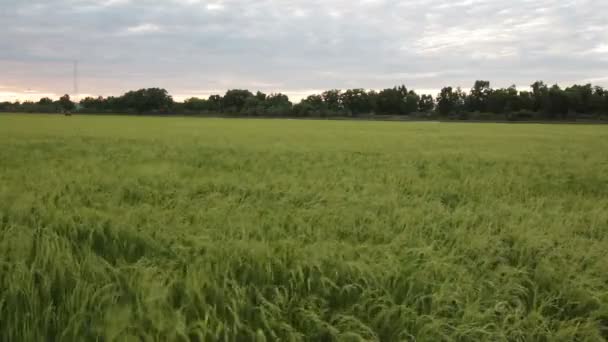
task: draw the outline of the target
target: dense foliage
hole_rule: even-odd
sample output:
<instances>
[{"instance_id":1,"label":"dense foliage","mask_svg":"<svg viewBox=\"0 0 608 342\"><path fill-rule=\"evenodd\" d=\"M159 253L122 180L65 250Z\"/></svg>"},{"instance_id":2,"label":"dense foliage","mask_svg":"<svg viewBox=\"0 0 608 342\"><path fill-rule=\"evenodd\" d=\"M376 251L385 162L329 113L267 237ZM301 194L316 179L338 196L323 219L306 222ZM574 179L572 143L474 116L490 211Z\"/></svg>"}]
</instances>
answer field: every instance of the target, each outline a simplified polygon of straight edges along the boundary
<instances>
[{"instance_id":1,"label":"dense foliage","mask_svg":"<svg viewBox=\"0 0 608 342\"><path fill-rule=\"evenodd\" d=\"M492 89L489 81L477 81L468 93L459 88L444 87L436 97L426 94L420 95L402 85L377 91L361 89L350 89L343 91L336 89L329 90L317 95L311 95L294 105L286 95L280 93L267 95L259 91L255 94L245 89L229 89L223 96L213 95L206 99L196 97L187 99L183 103L175 102L165 89L154 88L131 91L119 97L97 98L88 97L80 101L78 108L80 112L101 113L193 114L223 113L227 115L244 116L325 117L367 115L407 115L453 117L463 119L506 119L510 120L529 119L602 118L608 117L608 90L590 84L573 86L562 89L557 85L549 86L539 81L531 85L531 91L518 91L515 87ZM45 97L37 103L30 102L18 103L0 103L0 111L15 112L55 112L59 110L73 110L68 97L55 102Z\"/></svg>"},{"instance_id":2,"label":"dense foliage","mask_svg":"<svg viewBox=\"0 0 608 342\"><path fill-rule=\"evenodd\" d=\"M102 116L0 115L0 341L503 341L605 341L608 337L608 131L603 125L496 125L284 120L243 120Z\"/></svg>"}]
</instances>

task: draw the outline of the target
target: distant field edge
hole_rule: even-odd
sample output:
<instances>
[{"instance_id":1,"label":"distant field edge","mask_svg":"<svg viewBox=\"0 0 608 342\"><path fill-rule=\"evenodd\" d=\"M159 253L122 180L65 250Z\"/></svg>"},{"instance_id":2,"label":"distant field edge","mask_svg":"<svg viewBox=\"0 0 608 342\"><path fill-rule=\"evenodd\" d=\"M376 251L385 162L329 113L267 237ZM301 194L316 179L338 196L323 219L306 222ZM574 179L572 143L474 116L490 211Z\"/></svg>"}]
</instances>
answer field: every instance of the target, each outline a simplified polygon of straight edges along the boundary
<instances>
[{"instance_id":1,"label":"distant field edge","mask_svg":"<svg viewBox=\"0 0 608 342\"><path fill-rule=\"evenodd\" d=\"M285 120L321 120L344 121L380 121L403 122L424 122L447 123L494 123L517 124L576 124L603 125L608 124L608 120L598 119L588 119L584 118L578 119L566 118L568 119L540 120L511 120L481 119L438 118L434 117L426 118L418 116L396 115L359 115L344 117L346 116L308 117L286 116L257 116L237 115L215 114L189 114L177 113L155 114L145 113L141 114L127 113L73 113L72 116L114 116L137 117L164 117L197 118L241 119L262 119ZM50 115L65 116L60 113L0 112L0 115L21 115L25 116L36 115Z\"/></svg>"}]
</instances>

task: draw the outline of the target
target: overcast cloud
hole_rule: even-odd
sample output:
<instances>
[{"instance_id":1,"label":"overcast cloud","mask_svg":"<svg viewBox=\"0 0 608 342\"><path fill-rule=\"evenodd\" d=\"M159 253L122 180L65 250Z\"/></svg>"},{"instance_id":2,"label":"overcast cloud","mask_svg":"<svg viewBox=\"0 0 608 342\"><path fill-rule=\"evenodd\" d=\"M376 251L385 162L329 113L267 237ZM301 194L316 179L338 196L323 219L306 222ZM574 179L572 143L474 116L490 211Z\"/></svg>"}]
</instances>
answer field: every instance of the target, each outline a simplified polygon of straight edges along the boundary
<instances>
[{"instance_id":1,"label":"overcast cloud","mask_svg":"<svg viewBox=\"0 0 608 342\"><path fill-rule=\"evenodd\" d=\"M80 93L94 95L119 95L127 90L155 86L165 88L178 99L224 92L227 88L244 88L269 92L284 92L294 99L323 89L360 87L376 89L401 84L426 92L433 92L445 85L459 85L468 89L476 79L489 79L495 87L515 84L523 88L538 79L565 85L584 81L608 87L608 0L516 0L512 1L472 0L391 1L387 0L168 0L162 1L140 0L0 0L0 100L72 93L72 60L80 62Z\"/></svg>"}]
</instances>

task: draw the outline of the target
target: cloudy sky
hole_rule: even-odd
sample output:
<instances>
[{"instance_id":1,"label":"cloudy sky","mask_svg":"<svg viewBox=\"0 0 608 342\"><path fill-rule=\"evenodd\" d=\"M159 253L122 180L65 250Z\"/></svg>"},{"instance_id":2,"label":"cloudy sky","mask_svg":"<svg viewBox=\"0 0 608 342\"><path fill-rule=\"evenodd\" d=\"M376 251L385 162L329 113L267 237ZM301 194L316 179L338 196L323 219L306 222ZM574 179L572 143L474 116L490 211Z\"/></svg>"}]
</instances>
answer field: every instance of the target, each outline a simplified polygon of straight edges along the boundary
<instances>
[{"instance_id":1,"label":"cloudy sky","mask_svg":"<svg viewBox=\"0 0 608 342\"><path fill-rule=\"evenodd\" d=\"M286 93L294 100L323 89L359 87L377 89L403 83L410 88L432 93L446 85L458 85L468 89L476 79L489 79L495 87L515 84L523 88L538 79L565 85L576 82L590 82L608 87L608 0L427 0L162 0L0 0L0 101L73 93L72 76L73 60L78 60L80 93L91 95L119 95L127 90L153 86L166 88L178 100L191 96L202 97L234 88Z\"/></svg>"}]
</instances>

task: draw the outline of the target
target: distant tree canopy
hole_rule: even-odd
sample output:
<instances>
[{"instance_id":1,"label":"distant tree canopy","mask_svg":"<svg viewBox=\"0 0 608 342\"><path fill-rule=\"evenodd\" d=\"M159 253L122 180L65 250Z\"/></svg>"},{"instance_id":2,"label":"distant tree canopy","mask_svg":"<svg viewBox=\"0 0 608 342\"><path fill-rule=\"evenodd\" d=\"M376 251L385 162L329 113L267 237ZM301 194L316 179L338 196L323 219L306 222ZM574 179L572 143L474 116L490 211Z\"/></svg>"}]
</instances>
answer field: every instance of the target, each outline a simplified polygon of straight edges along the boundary
<instances>
[{"instance_id":1,"label":"distant tree canopy","mask_svg":"<svg viewBox=\"0 0 608 342\"><path fill-rule=\"evenodd\" d=\"M145 89L141 89L136 91L130 91L124 94L120 100L127 109L134 110L139 113L150 112L156 111L157 112L167 112L173 104L173 100L172 98L165 89L155 88L149 88Z\"/></svg>"},{"instance_id":2,"label":"distant tree canopy","mask_svg":"<svg viewBox=\"0 0 608 342\"><path fill-rule=\"evenodd\" d=\"M420 97L413 91L409 91L403 84L402 86L385 89L379 92L376 98L376 108L378 113L385 114L393 114L406 115L419 111L419 103Z\"/></svg>"},{"instance_id":3,"label":"distant tree canopy","mask_svg":"<svg viewBox=\"0 0 608 342\"><path fill-rule=\"evenodd\" d=\"M75 108L75 104L71 101L70 97L68 94L64 94L59 100L59 104L62 110L67 112L71 111ZM48 99L41 99L38 103L45 102L43 103L48 103Z\"/></svg>"},{"instance_id":4,"label":"distant tree canopy","mask_svg":"<svg viewBox=\"0 0 608 342\"><path fill-rule=\"evenodd\" d=\"M78 111L85 113L97 113L196 114L219 113L242 116L279 116L314 117L377 115L416 115L448 117L461 119L474 118L539 119L555 119L608 116L608 90L591 84L575 85L562 89L557 85L549 86L541 81L534 82L528 91L518 91L515 86L493 89L489 81L477 80L466 94L461 88L443 87L435 99L431 94L418 94L402 85L376 91L359 88L343 90L333 89L311 95L294 105L284 93L266 94L259 91L255 93L244 89L230 89L223 95L216 94L205 98L189 98L182 102L175 102L165 89L151 88L130 91L118 97L88 97L81 100ZM55 101L45 97L36 102L0 102L0 111L25 112L48 112L71 111L75 107L68 94Z\"/></svg>"},{"instance_id":5,"label":"distant tree canopy","mask_svg":"<svg viewBox=\"0 0 608 342\"><path fill-rule=\"evenodd\" d=\"M437 96L437 110L440 114L444 115L448 115L454 113L460 113L464 112L466 96L459 87L455 90L451 87L444 87L441 91Z\"/></svg>"},{"instance_id":6,"label":"distant tree canopy","mask_svg":"<svg viewBox=\"0 0 608 342\"><path fill-rule=\"evenodd\" d=\"M172 111L175 102L165 89L157 88L147 88L134 91L130 91L119 97L110 97L104 98L100 96L96 98L90 97L86 97L80 101L81 110L84 112L97 112L101 113L106 112L129 113L168 113Z\"/></svg>"},{"instance_id":7,"label":"distant tree canopy","mask_svg":"<svg viewBox=\"0 0 608 342\"><path fill-rule=\"evenodd\" d=\"M228 90L224 96L221 100L222 110L229 113L240 113L242 110L248 98L253 98L254 96L249 90L235 89L231 89L233 90Z\"/></svg>"}]
</instances>

